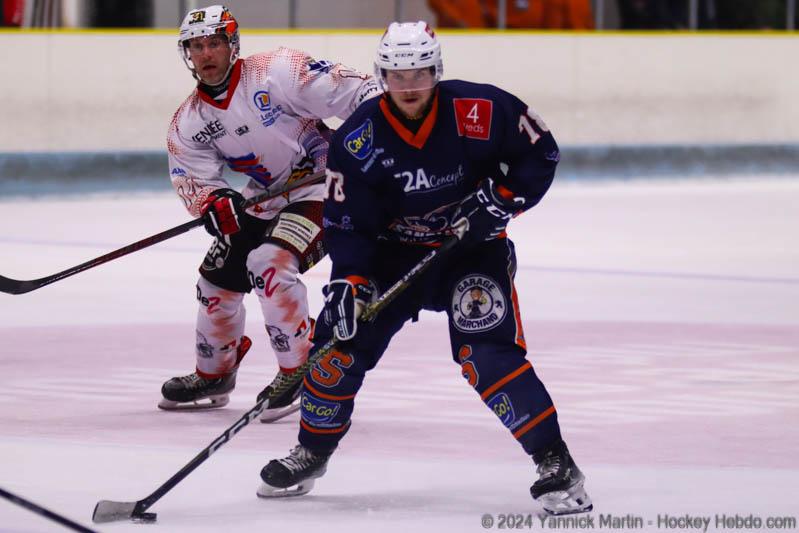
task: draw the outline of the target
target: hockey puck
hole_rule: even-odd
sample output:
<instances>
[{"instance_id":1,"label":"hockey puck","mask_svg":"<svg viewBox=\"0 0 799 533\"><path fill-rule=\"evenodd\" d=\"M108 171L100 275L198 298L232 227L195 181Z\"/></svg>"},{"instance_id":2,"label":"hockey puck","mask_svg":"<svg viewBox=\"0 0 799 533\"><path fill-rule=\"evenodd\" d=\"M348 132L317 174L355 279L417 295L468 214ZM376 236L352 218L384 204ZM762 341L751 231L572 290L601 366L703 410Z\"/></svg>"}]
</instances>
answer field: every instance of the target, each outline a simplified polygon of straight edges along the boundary
<instances>
[{"instance_id":1,"label":"hockey puck","mask_svg":"<svg viewBox=\"0 0 799 533\"><path fill-rule=\"evenodd\" d=\"M155 522L157 518L157 513L146 512L145 513L135 514L131 516L131 519L136 522L151 523Z\"/></svg>"}]
</instances>

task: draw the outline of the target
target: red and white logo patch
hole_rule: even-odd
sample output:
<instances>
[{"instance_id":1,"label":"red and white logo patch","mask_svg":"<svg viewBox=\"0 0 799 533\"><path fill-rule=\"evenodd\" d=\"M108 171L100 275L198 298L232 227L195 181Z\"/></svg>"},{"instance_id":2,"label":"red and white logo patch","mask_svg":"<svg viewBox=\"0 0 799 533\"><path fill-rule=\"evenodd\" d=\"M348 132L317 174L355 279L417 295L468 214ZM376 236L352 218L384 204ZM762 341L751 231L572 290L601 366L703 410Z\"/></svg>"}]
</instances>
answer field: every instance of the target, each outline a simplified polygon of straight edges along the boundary
<instances>
[{"instance_id":1,"label":"red and white logo patch","mask_svg":"<svg viewBox=\"0 0 799 533\"><path fill-rule=\"evenodd\" d=\"M457 127L459 136L463 136L483 140L488 140L490 136L493 104L492 100L477 98L455 98L453 101Z\"/></svg>"}]
</instances>

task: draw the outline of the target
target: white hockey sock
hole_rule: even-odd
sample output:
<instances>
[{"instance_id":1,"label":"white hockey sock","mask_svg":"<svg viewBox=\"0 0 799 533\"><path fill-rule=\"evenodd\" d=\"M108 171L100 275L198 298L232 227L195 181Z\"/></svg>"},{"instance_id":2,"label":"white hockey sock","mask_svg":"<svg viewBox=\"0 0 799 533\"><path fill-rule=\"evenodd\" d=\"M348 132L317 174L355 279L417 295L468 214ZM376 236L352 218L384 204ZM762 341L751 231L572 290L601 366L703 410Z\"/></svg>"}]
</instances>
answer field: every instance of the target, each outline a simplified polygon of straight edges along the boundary
<instances>
[{"instance_id":1,"label":"white hockey sock","mask_svg":"<svg viewBox=\"0 0 799 533\"><path fill-rule=\"evenodd\" d=\"M306 361L311 344L309 340L310 326L306 287L299 279L299 261L293 253L275 244L264 243L249 254L247 262L248 271L263 312L266 329L279 364L283 368L295 368Z\"/></svg>"},{"instance_id":2,"label":"white hockey sock","mask_svg":"<svg viewBox=\"0 0 799 533\"><path fill-rule=\"evenodd\" d=\"M198 310L196 331L197 337L196 344L197 370L204 374L213 376L231 372L236 362L237 348L244 331L246 312L242 303L244 294L230 291L220 288L201 277L197 285L197 297L200 305Z\"/></svg>"}]
</instances>

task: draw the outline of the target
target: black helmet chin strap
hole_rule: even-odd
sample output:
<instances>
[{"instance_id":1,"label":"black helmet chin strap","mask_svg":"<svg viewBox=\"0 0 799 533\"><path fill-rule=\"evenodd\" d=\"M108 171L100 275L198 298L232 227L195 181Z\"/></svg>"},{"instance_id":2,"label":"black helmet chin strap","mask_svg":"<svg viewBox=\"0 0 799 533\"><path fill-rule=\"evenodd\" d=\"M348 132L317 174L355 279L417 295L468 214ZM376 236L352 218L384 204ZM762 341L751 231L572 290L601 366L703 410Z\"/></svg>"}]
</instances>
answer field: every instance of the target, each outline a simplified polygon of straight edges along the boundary
<instances>
[{"instance_id":1,"label":"black helmet chin strap","mask_svg":"<svg viewBox=\"0 0 799 533\"><path fill-rule=\"evenodd\" d=\"M230 83L232 68L232 63L231 65L222 81L215 85L206 84L198 75L198 88L215 100L219 96L227 91Z\"/></svg>"}]
</instances>

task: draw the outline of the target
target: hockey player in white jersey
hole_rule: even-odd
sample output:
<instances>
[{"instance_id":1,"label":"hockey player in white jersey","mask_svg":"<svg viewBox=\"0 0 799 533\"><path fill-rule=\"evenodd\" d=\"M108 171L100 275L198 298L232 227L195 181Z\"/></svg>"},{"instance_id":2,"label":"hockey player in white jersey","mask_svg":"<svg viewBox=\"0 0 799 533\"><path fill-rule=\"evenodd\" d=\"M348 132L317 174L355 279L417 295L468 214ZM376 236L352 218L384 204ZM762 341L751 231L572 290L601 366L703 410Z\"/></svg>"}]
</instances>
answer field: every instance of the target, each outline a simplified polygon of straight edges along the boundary
<instances>
[{"instance_id":1,"label":"hockey player in white jersey","mask_svg":"<svg viewBox=\"0 0 799 533\"><path fill-rule=\"evenodd\" d=\"M179 53L199 84L174 115L167 137L171 183L192 216L204 218L205 226L215 239L201 266L196 288L199 305L196 329L196 372L168 380L162 387L161 409L211 408L225 406L235 385L237 368L252 343L244 334L245 317L244 294L254 289L260 303L265 325L280 368L274 380L258 395L260 399L305 361L311 344L312 327L305 288L298 276L325 256L322 239L322 210L323 184L306 186L246 210L241 207L245 199L325 168L328 144L323 119L336 116L345 120L360 103L380 92L373 78L339 64L315 60L303 52L285 48L240 59L238 23L226 7L217 5L190 11L180 26ZM272 421L297 409L299 385L264 412L261 421ZM222 175L224 166L251 178L241 192L232 189Z\"/></svg>"}]
</instances>

